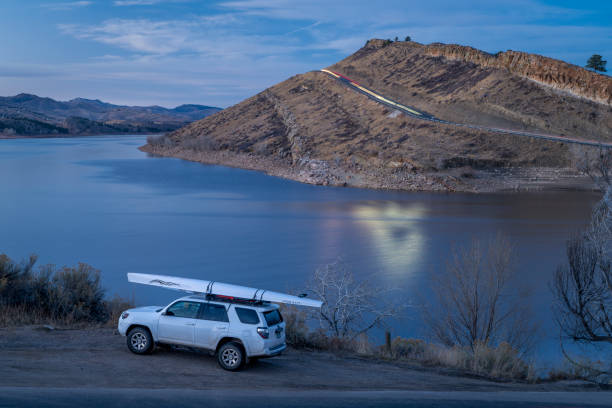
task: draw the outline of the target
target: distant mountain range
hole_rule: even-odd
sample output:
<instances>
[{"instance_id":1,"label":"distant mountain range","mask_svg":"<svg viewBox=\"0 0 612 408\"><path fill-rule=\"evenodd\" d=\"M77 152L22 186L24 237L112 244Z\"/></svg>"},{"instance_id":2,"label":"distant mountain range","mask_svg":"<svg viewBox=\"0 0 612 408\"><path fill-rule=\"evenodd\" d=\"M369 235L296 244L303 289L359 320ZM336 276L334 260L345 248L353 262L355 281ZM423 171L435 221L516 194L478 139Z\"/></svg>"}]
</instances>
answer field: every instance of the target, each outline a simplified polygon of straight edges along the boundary
<instances>
[{"instance_id":1,"label":"distant mountain range","mask_svg":"<svg viewBox=\"0 0 612 408\"><path fill-rule=\"evenodd\" d=\"M61 135L84 135L82 134L161 132L175 130L189 123L206 117L221 110L220 108L200 105L188 104L171 109L158 106L151 106L145 107L116 105L96 100L78 98L64 102L29 94L21 94L10 97L0 97L0 135L44 136Z\"/></svg>"}]
</instances>

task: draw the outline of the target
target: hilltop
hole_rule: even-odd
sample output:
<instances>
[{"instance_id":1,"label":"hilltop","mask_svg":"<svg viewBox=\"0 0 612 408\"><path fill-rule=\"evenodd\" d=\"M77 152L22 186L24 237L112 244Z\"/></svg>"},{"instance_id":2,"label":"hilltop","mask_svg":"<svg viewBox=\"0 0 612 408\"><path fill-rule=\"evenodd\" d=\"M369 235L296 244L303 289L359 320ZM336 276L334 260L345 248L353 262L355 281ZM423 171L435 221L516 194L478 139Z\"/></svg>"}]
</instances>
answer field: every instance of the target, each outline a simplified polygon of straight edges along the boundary
<instances>
[{"instance_id":1,"label":"hilltop","mask_svg":"<svg viewBox=\"0 0 612 408\"><path fill-rule=\"evenodd\" d=\"M29 94L20 94L12 97L0 97L0 136L24 135L37 136L94 134L107 133L162 132L175 130L189 123L203 118L220 110L220 108L200 105L182 105L172 109L155 106L144 107L115 105L97 100L78 98L64 102Z\"/></svg>"},{"instance_id":2,"label":"hilltop","mask_svg":"<svg viewBox=\"0 0 612 408\"><path fill-rule=\"evenodd\" d=\"M319 71L314 71L292 77L232 107L150 142L142 150L190 160L248 168L309 183L412 190L477 191L529 188L536 184L557 183L567 175L574 176L574 161L583 155L586 148L573 145L419 120L377 103ZM389 42L374 39L352 55L328 68L403 104L414 106L444 120L608 142L612 140L612 78L551 58L514 51L490 54L466 46L438 44L425 45L414 42Z\"/></svg>"}]
</instances>

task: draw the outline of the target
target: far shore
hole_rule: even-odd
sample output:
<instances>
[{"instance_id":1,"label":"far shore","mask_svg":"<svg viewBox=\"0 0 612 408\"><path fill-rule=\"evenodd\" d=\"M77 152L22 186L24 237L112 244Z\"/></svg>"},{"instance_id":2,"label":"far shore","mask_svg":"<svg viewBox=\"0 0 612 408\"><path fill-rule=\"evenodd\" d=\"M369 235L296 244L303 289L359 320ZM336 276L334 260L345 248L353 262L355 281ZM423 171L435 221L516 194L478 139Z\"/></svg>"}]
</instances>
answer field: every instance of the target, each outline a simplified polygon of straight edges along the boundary
<instances>
[{"instance_id":1,"label":"far shore","mask_svg":"<svg viewBox=\"0 0 612 408\"><path fill-rule=\"evenodd\" d=\"M513 168L482 170L469 169L470 177L466 178L456 175L457 171L421 173L404 172L400 174L387 168L382 168L377 171L363 168L353 171L338 167L332 163L318 160L307 161L298 165L292 165L285 161L258 155L235 153L227 151L196 151L177 148L164 148L146 144L138 148L143 152L162 157L172 157L204 164L218 165L262 172L268 175L316 185L405 191L483 193L509 193L568 190L583 191L596 191L592 180L570 168Z\"/></svg>"},{"instance_id":2,"label":"far shore","mask_svg":"<svg viewBox=\"0 0 612 408\"><path fill-rule=\"evenodd\" d=\"M149 135L155 136L164 134L164 132L156 133L147 132L137 133L133 132L131 133L102 133L80 134L53 134L31 135L12 135L0 133L0 140L15 139L43 139L66 138L86 137L99 136L151 136Z\"/></svg>"}]
</instances>

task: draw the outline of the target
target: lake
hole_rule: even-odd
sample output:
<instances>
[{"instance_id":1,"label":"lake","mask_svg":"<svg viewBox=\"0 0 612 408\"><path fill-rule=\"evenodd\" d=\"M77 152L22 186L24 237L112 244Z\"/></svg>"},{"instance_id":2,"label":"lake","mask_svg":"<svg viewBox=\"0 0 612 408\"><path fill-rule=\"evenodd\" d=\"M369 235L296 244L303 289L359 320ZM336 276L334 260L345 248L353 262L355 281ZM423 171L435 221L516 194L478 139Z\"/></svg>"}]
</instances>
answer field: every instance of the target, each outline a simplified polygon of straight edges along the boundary
<instances>
[{"instance_id":1,"label":"lake","mask_svg":"<svg viewBox=\"0 0 612 408\"><path fill-rule=\"evenodd\" d=\"M400 192L313 186L243 170L148 156L136 149L145 143L145 136L108 136L73 138L0 140L0 250L16 260L36 252L40 263L71 264L86 262L101 270L103 283L110 295L133 296L138 304L165 304L177 296L177 292L129 284L125 275L127 271L195 277L282 291L302 288L315 268L340 259L361 279L366 279L377 285L396 289L393 295L411 304L426 292L431 274L445 267L453 246L467 244L474 238L489 238L502 231L516 244L518 280L529 284L535 296L535 306L543 326L550 337L541 348L552 351L558 331L551 321L549 282L556 266L563 261L565 240L575 231L583 227L598 196L593 193L570 191L506 194L457 194ZM393 335L412 336L423 335L416 311L409 309L403 321L393 323Z\"/></svg>"}]
</instances>

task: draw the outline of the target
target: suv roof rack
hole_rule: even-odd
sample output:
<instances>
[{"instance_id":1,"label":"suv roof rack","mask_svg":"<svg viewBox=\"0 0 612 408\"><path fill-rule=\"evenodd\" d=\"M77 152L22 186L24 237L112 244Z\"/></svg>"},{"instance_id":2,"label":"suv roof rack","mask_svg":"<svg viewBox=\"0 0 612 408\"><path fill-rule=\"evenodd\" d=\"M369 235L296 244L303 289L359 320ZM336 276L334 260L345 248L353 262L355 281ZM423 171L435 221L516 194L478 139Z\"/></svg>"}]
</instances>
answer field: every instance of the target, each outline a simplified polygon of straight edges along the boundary
<instances>
[{"instance_id":1,"label":"suv roof rack","mask_svg":"<svg viewBox=\"0 0 612 408\"><path fill-rule=\"evenodd\" d=\"M190 297L192 298L203 299L211 301L215 301L219 302L239 304L255 306L269 305L271 303L269 302L256 299L249 299L230 296L210 294L203 294L201 295L195 295Z\"/></svg>"}]
</instances>

